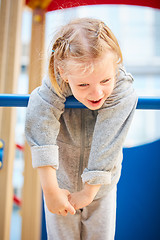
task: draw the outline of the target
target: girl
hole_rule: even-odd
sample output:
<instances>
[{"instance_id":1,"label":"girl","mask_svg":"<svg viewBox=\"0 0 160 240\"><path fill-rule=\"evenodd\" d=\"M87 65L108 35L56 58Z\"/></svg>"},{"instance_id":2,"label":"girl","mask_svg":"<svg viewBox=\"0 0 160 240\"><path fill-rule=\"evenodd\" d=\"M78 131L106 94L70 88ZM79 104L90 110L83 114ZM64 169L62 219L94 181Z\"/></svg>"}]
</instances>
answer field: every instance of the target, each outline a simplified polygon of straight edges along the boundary
<instances>
[{"instance_id":1,"label":"girl","mask_svg":"<svg viewBox=\"0 0 160 240\"><path fill-rule=\"evenodd\" d=\"M117 184L121 174L122 152L122 147L136 107L137 97L132 86L133 80L132 76L126 73L122 65L122 56L120 48L116 39L112 32L102 21L94 19L82 18L73 21L61 28L57 34L53 43L49 63L48 74L44 79L42 85L33 91L29 101L26 118L26 137L31 147L33 167L38 169L45 200L45 209L48 239L59 240L77 240L81 239L86 240L113 240L115 233L116 207L116 194ZM86 109L65 109L65 98L72 95L87 107Z\"/></svg>"}]
</instances>

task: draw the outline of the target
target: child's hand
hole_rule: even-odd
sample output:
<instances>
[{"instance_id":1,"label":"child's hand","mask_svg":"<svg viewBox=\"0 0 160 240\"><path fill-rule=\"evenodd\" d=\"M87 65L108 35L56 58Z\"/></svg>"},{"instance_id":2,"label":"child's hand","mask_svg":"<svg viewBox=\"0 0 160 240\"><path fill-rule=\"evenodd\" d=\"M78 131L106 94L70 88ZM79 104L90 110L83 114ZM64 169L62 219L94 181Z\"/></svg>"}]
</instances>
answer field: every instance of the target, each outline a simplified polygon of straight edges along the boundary
<instances>
[{"instance_id":1,"label":"child's hand","mask_svg":"<svg viewBox=\"0 0 160 240\"><path fill-rule=\"evenodd\" d=\"M68 196L69 201L74 208L76 210L77 210L89 205L93 200L99 189L101 185L91 185L87 183L85 183L84 188L84 189L78 192L73 193Z\"/></svg>"},{"instance_id":2,"label":"child's hand","mask_svg":"<svg viewBox=\"0 0 160 240\"><path fill-rule=\"evenodd\" d=\"M72 205L68 202L69 191L62 189L59 188L56 176L56 170L53 168L49 166L45 166L43 167L39 167L38 170L43 191L45 197L45 201L48 209L51 213L53 213L61 215L66 216L68 212L73 215L75 214L75 210Z\"/></svg>"},{"instance_id":3,"label":"child's hand","mask_svg":"<svg viewBox=\"0 0 160 240\"><path fill-rule=\"evenodd\" d=\"M70 194L68 190L57 188L56 191L49 193L45 193L45 199L48 210L52 213L64 216L66 216L68 212L73 215L75 214L75 210L68 200L68 198L69 194Z\"/></svg>"},{"instance_id":4,"label":"child's hand","mask_svg":"<svg viewBox=\"0 0 160 240\"><path fill-rule=\"evenodd\" d=\"M93 200L93 198L89 195L88 195L86 191L83 190L78 192L73 193L68 196L69 201L74 208L76 210L80 209L90 204Z\"/></svg>"}]
</instances>

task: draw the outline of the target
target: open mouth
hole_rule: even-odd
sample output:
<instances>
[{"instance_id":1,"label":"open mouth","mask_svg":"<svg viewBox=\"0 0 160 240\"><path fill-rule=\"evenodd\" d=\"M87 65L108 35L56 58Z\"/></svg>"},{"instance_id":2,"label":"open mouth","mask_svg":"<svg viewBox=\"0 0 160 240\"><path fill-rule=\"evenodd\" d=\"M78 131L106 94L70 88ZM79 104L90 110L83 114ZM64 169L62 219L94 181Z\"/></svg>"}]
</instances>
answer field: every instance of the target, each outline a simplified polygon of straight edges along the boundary
<instances>
[{"instance_id":1,"label":"open mouth","mask_svg":"<svg viewBox=\"0 0 160 240\"><path fill-rule=\"evenodd\" d=\"M92 103L96 103L100 102L101 98L100 100L95 100L97 101L91 100Z\"/></svg>"},{"instance_id":2,"label":"open mouth","mask_svg":"<svg viewBox=\"0 0 160 240\"><path fill-rule=\"evenodd\" d=\"M98 100L87 100L91 103L89 104L92 104L92 106L96 106L100 104L103 98L102 98Z\"/></svg>"}]
</instances>

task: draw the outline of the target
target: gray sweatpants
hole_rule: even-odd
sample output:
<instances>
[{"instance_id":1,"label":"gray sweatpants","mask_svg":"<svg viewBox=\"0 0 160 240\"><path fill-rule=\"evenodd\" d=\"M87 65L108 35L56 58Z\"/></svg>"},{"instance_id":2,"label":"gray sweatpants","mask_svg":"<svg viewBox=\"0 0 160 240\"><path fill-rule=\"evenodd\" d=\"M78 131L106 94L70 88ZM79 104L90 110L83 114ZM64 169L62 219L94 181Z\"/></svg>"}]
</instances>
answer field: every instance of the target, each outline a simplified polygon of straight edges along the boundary
<instances>
[{"instance_id":1,"label":"gray sweatpants","mask_svg":"<svg viewBox=\"0 0 160 240\"><path fill-rule=\"evenodd\" d=\"M117 187L113 187L115 188L105 196L94 201L89 205L81 210L76 211L76 215L72 215L68 214L66 217L59 215L53 214L49 212L45 205L46 220L47 234L49 240L114 240L115 231L116 213L116 199Z\"/></svg>"}]
</instances>

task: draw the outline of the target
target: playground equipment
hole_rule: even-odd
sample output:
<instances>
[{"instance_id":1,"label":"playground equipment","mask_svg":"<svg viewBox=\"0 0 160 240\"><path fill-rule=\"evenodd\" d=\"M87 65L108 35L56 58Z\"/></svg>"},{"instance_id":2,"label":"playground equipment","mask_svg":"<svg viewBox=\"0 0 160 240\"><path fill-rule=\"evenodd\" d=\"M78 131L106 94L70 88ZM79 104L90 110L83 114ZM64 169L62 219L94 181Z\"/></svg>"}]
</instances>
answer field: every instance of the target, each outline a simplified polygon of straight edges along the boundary
<instances>
[{"instance_id":1,"label":"playground equipment","mask_svg":"<svg viewBox=\"0 0 160 240\"><path fill-rule=\"evenodd\" d=\"M1 0L0 17L0 47L1 51L0 58L0 93L15 93L17 84L19 65L20 38L21 18L24 1L20 0ZM99 4L126 4L152 7L160 9L160 2L156 0L151 1L139 0L86 0L84 4L80 0L77 4L74 0L68 1L58 0L60 1L44 0L27 0L26 3L33 9L32 30L30 65L30 70L29 77L30 81L29 88L29 93L41 83L44 64L43 61L37 61L39 52L43 52L44 46L45 16L46 11L50 11L61 8L72 7L83 5ZM0 131L0 137L5 141L5 150L3 167L0 171L0 191L1 195L0 202L0 239L7 240L9 239L10 220L11 216L13 195L12 190L12 178L14 154L15 150L14 137L15 115L15 108L2 108L0 115L1 128ZM30 151L27 144L25 147L25 164L23 196L22 213L22 240L29 239L39 240L41 236L41 189L38 176L35 170L32 169ZM125 236L123 234L123 238L117 238L117 240L125 240ZM126 227L121 225L120 229L124 229ZM151 225L153 230L157 232L155 228ZM148 229L148 225L146 223L145 228ZM126 209L123 205L121 209ZM126 240L131 239L126 236ZM140 239L146 239L148 238L142 237ZM123 222L127 224L127 220ZM156 161L156 166L159 166ZM124 212L119 215L120 217ZM138 229L136 226L135 231Z\"/></svg>"},{"instance_id":2,"label":"playground equipment","mask_svg":"<svg viewBox=\"0 0 160 240\"><path fill-rule=\"evenodd\" d=\"M117 211L117 217L116 236L115 240L139 240L143 239L148 240L154 239L155 240L159 240L160 238L159 224L160 206L160 194L159 187L160 177L159 173L160 169L160 158L159 154L160 144L160 140L159 140L146 144L129 148L124 148L123 155L123 162L122 173L121 178L118 184Z\"/></svg>"},{"instance_id":3,"label":"playground equipment","mask_svg":"<svg viewBox=\"0 0 160 240\"><path fill-rule=\"evenodd\" d=\"M160 168L160 159L158 154L160 146L160 140L155 141L155 142L131 148L124 148L124 152L122 174L118 187L118 198L117 217L116 240L133 240L135 239L140 240L142 239L149 240L153 238L156 240L160 239L159 224L160 204L159 206L160 197L160 193L157 189L160 178L159 172ZM0 104L2 106L12 106L16 104L16 106L27 106L29 96L22 96L18 97L14 95L0 95L0 101L3 100ZM137 109L160 109L160 98L139 98L138 102ZM80 103L73 97L66 100L66 108L82 108L86 107ZM47 240L45 224L44 208L42 204L41 240ZM22 202L14 195L14 202L20 207ZM3 150L4 143L0 140L0 157L1 155L1 147ZM16 145L17 149L24 150L23 146Z\"/></svg>"},{"instance_id":4,"label":"playground equipment","mask_svg":"<svg viewBox=\"0 0 160 240\"><path fill-rule=\"evenodd\" d=\"M27 107L30 95L28 94L29 95L4 94L0 94L0 107ZM138 100L137 109L148 109L160 110L160 97L139 97ZM86 107L72 96L71 96L69 97L68 97L65 103L65 108L86 108Z\"/></svg>"},{"instance_id":5,"label":"playground equipment","mask_svg":"<svg viewBox=\"0 0 160 240\"><path fill-rule=\"evenodd\" d=\"M1 138L0 141L0 170L3 166L3 162L4 148L4 142Z\"/></svg>"}]
</instances>

